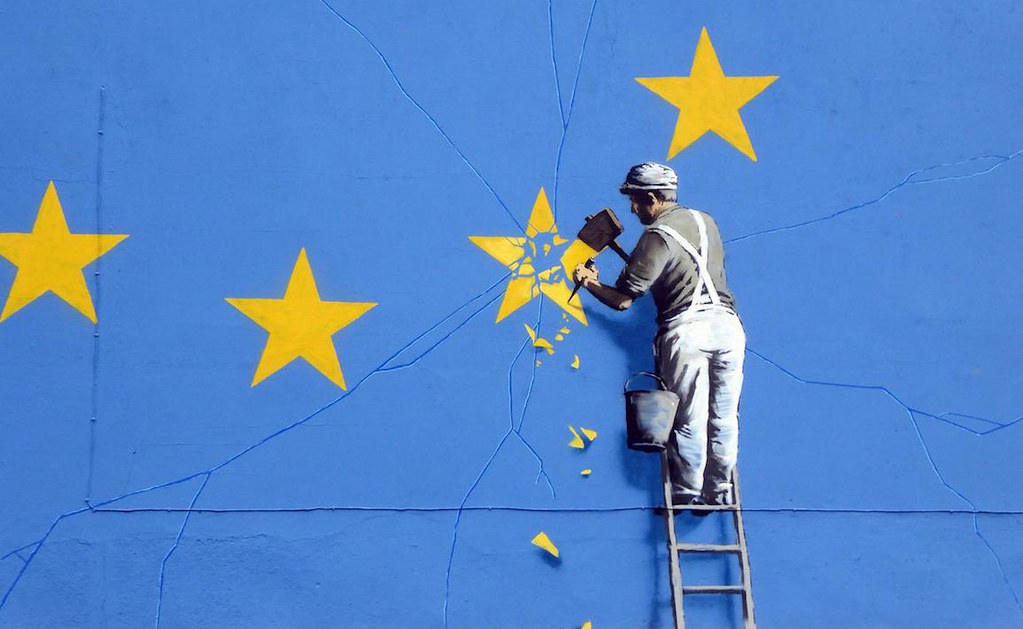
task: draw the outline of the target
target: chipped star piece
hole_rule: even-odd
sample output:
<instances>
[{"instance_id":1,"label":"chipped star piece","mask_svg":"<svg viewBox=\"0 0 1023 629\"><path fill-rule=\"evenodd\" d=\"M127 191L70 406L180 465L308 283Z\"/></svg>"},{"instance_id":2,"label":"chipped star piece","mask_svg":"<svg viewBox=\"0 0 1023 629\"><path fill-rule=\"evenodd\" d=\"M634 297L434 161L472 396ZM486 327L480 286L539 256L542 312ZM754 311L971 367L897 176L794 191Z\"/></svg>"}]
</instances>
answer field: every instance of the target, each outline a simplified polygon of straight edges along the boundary
<instances>
[{"instance_id":1,"label":"chipped star piece","mask_svg":"<svg viewBox=\"0 0 1023 629\"><path fill-rule=\"evenodd\" d=\"M568 427L573 435L573 439L568 443L569 447L579 449L583 449L586 447L585 444L580 436L573 426L569 425Z\"/></svg>"},{"instance_id":2,"label":"chipped star piece","mask_svg":"<svg viewBox=\"0 0 1023 629\"><path fill-rule=\"evenodd\" d=\"M575 369L579 369L580 365L580 360L578 355L575 355L575 356L570 366Z\"/></svg>"},{"instance_id":3,"label":"chipped star piece","mask_svg":"<svg viewBox=\"0 0 1023 629\"><path fill-rule=\"evenodd\" d=\"M588 468L587 469L583 469L580 473L583 477L589 477L592 473L592 469Z\"/></svg>"},{"instance_id":4,"label":"chipped star piece","mask_svg":"<svg viewBox=\"0 0 1023 629\"><path fill-rule=\"evenodd\" d=\"M542 365L542 361L536 359L535 364L538 367Z\"/></svg>"},{"instance_id":5,"label":"chipped star piece","mask_svg":"<svg viewBox=\"0 0 1023 629\"><path fill-rule=\"evenodd\" d=\"M303 358L318 371L343 390L347 388L331 336L359 318L378 304L369 303L324 301L320 298L305 248L301 248L283 298L227 298L227 302L265 329L269 334L251 384L253 387L297 358Z\"/></svg>"},{"instance_id":6,"label":"chipped star piece","mask_svg":"<svg viewBox=\"0 0 1023 629\"><path fill-rule=\"evenodd\" d=\"M555 337L555 341L559 342L563 340L564 338L565 337L561 334L556 334Z\"/></svg>"},{"instance_id":7,"label":"chipped star piece","mask_svg":"<svg viewBox=\"0 0 1023 629\"><path fill-rule=\"evenodd\" d=\"M744 106L775 81L778 76L726 76L705 27L700 35L689 76L675 77L635 78L639 83L679 109L678 115L668 155L669 160L707 133L712 131L755 162L757 157L739 111Z\"/></svg>"},{"instance_id":8,"label":"chipped star piece","mask_svg":"<svg viewBox=\"0 0 1023 629\"><path fill-rule=\"evenodd\" d=\"M567 326L565 327L560 328L559 333L566 335L570 334L571 331Z\"/></svg>"},{"instance_id":9,"label":"chipped star piece","mask_svg":"<svg viewBox=\"0 0 1023 629\"><path fill-rule=\"evenodd\" d=\"M558 236L558 230L545 191L541 188L534 203L524 236L469 236L472 242L492 257L512 271L505 293L497 314L497 323L542 294L562 308L565 321L569 315L586 325L586 316L578 300L568 301L572 291L566 282L565 269L572 269L597 253L579 240L569 240Z\"/></svg>"},{"instance_id":10,"label":"chipped star piece","mask_svg":"<svg viewBox=\"0 0 1023 629\"><path fill-rule=\"evenodd\" d=\"M590 442L594 441L598 435L597 431L580 427L580 430L586 437Z\"/></svg>"},{"instance_id":11,"label":"chipped star piece","mask_svg":"<svg viewBox=\"0 0 1023 629\"><path fill-rule=\"evenodd\" d=\"M0 255L18 268L0 316L1 322L46 293L52 292L92 322L97 324L97 317L91 295L82 270L129 236L110 234L79 234L70 232L54 183L50 181L44 194L31 233L0 233Z\"/></svg>"},{"instance_id":12,"label":"chipped star piece","mask_svg":"<svg viewBox=\"0 0 1023 629\"><path fill-rule=\"evenodd\" d=\"M523 324L532 342L534 347L541 348L547 351L548 355L553 355L554 349L551 343L542 337L538 337L537 333L527 324Z\"/></svg>"},{"instance_id":13,"label":"chipped star piece","mask_svg":"<svg viewBox=\"0 0 1023 629\"><path fill-rule=\"evenodd\" d=\"M541 531L531 540L532 544L546 551L556 558L560 558L560 553L557 547L550 539L545 532Z\"/></svg>"},{"instance_id":14,"label":"chipped star piece","mask_svg":"<svg viewBox=\"0 0 1023 629\"><path fill-rule=\"evenodd\" d=\"M581 627L581 629L592 629L592 625L591 621L585 621Z\"/></svg>"}]
</instances>

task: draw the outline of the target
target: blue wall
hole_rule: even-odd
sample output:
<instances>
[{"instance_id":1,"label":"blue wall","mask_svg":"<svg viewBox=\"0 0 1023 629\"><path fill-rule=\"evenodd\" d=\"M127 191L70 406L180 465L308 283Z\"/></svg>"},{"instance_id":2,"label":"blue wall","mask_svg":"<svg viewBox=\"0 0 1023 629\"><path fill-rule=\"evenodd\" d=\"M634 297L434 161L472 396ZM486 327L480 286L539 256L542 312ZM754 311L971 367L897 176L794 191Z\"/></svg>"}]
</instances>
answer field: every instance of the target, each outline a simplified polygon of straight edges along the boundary
<instances>
[{"instance_id":1,"label":"blue wall","mask_svg":"<svg viewBox=\"0 0 1023 629\"><path fill-rule=\"evenodd\" d=\"M664 159L678 111L634 81L634 77L687 75L700 30L706 26L727 74L781 76L741 112L760 161L754 163L716 136L706 136L674 159L683 203L712 212L728 241L728 275L750 338L740 455L758 621L762 627L1003 627L1023 625L1023 524L1020 404L1022 136L1019 129L1021 9L1014 2L700 3L567 0L518 2L280 2L7 2L1 9L0 232L29 232L48 182L54 180L71 232L131 235L84 271L99 315L98 327L53 294L39 298L0 324L0 626L415 626L594 627L668 626L671 618L661 522L650 511L659 490L656 458L625 449L620 387L628 373L649 367L654 312L648 303L614 314L584 296L589 326L574 324L552 357L525 347L524 322L548 336L563 323L559 307L540 298L495 325L507 270L470 242L468 235L517 235L541 187L548 191L562 234L574 234L587 214L608 204L627 217L617 186L630 163ZM349 389L345 392L300 360L250 388L267 332L224 301L226 297L280 298L304 246L323 300L380 304L334 337ZM710 597L686 607L693 627L729 626L737 607ZM709 559L686 561L687 581L713 583L736 572ZM680 524L691 539L715 539L725 527L714 517ZM568 423L600 434L584 451L568 448ZM541 529L560 547L556 562L528 542ZM18 269L0 261L0 295L5 295ZM621 266L608 253L599 263L608 278ZM629 216L624 242L634 244L640 226Z\"/></svg>"}]
</instances>

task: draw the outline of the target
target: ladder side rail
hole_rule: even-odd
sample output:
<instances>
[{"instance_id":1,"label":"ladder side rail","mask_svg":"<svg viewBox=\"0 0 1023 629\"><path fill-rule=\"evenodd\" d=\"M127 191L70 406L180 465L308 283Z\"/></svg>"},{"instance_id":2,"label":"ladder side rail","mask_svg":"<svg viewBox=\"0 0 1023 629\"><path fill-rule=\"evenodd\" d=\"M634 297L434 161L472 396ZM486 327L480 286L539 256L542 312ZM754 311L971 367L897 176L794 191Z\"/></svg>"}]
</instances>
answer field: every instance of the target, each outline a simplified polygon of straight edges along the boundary
<instances>
[{"instance_id":1,"label":"ladder side rail","mask_svg":"<svg viewBox=\"0 0 1023 629\"><path fill-rule=\"evenodd\" d=\"M667 535L667 545L674 617L676 629L685 629L685 624L683 606L683 597L682 578L679 553L677 549L677 542L674 517L675 512L671 498L671 485L666 453L661 453L662 478L664 499L664 518Z\"/></svg>"},{"instance_id":2,"label":"ladder side rail","mask_svg":"<svg viewBox=\"0 0 1023 629\"><path fill-rule=\"evenodd\" d=\"M737 542L740 549L739 557L740 561L741 583L743 587L743 612L745 629L756 629L753 600L751 571L746 540L742 510L738 468L736 466L733 470L733 500L735 508L732 513L736 530Z\"/></svg>"}]
</instances>

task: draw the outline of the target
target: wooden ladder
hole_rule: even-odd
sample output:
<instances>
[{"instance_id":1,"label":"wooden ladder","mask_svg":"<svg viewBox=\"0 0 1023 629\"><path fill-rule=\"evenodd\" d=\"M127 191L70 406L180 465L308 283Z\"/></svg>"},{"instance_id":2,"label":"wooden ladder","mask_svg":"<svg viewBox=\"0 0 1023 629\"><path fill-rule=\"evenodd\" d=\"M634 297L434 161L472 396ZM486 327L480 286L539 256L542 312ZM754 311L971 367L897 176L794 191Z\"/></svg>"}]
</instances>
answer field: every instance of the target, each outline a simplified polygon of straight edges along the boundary
<instances>
[{"instance_id":1,"label":"wooden ladder","mask_svg":"<svg viewBox=\"0 0 1023 629\"><path fill-rule=\"evenodd\" d=\"M667 543L674 619L676 629L685 629L683 598L687 595L733 594L742 596L744 629L756 629L752 592L750 567L741 506L738 470L733 468L732 485L732 505L686 505L676 506L672 503L671 486L666 454L661 453L661 461L665 508L663 512L667 536ZM696 544L678 543L675 525L675 515L687 511L731 511L735 532L736 544ZM727 585L683 585L681 562L681 553L694 553L728 555L733 554L738 556L740 568L740 583Z\"/></svg>"}]
</instances>

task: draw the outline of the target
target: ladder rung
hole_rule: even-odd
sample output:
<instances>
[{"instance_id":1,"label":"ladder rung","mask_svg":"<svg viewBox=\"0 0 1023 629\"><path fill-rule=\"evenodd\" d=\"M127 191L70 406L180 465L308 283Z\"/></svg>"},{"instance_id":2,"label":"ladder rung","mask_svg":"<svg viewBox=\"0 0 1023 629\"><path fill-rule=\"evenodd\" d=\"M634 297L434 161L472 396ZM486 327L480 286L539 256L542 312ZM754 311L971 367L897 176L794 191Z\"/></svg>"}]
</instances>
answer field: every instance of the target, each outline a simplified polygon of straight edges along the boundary
<instances>
[{"instance_id":1,"label":"ladder rung","mask_svg":"<svg viewBox=\"0 0 1023 629\"><path fill-rule=\"evenodd\" d=\"M745 591L743 586L739 585L696 585L692 586L683 586L683 594L741 594Z\"/></svg>"},{"instance_id":2,"label":"ladder rung","mask_svg":"<svg viewBox=\"0 0 1023 629\"><path fill-rule=\"evenodd\" d=\"M676 545L675 549L682 552L705 553L741 553L740 546L736 545L702 544L693 544L681 543Z\"/></svg>"},{"instance_id":3,"label":"ladder rung","mask_svg":"<svg viewBox=\"0 0 1023 629\"><path fill-rule=\"evenodd\" d=\"M734 511L738 508L737 505L709 505L702 504L698 505L678 505L671 507L675 511Z\"/></svg>"}]
</instances>

